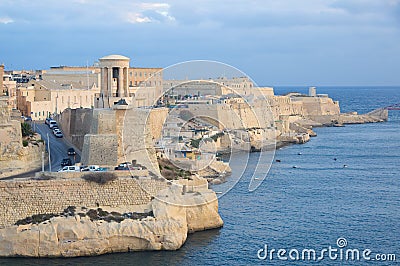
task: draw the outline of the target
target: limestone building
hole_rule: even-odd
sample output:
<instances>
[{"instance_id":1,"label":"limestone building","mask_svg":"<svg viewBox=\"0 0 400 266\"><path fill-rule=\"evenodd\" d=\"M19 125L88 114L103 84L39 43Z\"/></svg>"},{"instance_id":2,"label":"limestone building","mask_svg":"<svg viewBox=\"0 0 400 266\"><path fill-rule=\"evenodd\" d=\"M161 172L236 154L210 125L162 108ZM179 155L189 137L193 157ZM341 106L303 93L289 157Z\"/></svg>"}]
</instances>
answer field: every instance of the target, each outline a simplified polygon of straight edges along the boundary
<instances>
[{"instance_id":1,"label":"limestone building","mask_svg":"<svg viewBox=\"0 0 400 266\"><path fill-rule=\"evenodd\" d=\"M93 108L94 104L94 95L100 91L94 83L89 89L86 86L79 83L72 82L68 83L62 83L44 80L31 80L26 86L17 88L17 106L23 115L32 117L33 120L43 120L51 115L58 114L68 108L74 109L79 108Z\"/></svg>"}]
</instances>

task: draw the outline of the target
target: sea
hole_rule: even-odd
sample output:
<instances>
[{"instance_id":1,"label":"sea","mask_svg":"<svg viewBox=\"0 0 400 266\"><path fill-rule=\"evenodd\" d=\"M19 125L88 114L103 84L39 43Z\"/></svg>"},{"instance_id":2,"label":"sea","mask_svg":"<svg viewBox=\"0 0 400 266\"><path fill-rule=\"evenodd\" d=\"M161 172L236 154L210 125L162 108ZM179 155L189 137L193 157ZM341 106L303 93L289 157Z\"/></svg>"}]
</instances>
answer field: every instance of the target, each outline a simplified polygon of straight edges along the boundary
<instances>
[{"instance_id":1,"label":"sea","mask_svg":"<svg viewBox=\"0 0 400 266\"><path fill-rule=\"evenodd\" d=\"M12 258L0 259L0 265L220 265L391 265L400 264L400 111L389 111L389 122L372 124L350 125L339 127L316 128L317 137L313 138L307 144L286 146L276 151L272 166L266 178L254 192L248 190L251 172L246 171L242 177L236 169L241 167L244 162L252 163L258 158L256 153L240 155L235 157L232 163L233 174L223 186L232 185L232 189L219 198L219 210L224 222L223 228L190 234L182 249L175 251L151 251L101 255L102 256L65 259L40 259ZM362 114L378 108L400 103L400 87L317 87L318 93L325 94L340 102L342 112L356 111ZM283 94L294 91L307 93L308 87L276 87L275 94ZM312 251L316 251L315 260ZM217 185L212 189L219 190Z\"/></svg>"}]
</instances>

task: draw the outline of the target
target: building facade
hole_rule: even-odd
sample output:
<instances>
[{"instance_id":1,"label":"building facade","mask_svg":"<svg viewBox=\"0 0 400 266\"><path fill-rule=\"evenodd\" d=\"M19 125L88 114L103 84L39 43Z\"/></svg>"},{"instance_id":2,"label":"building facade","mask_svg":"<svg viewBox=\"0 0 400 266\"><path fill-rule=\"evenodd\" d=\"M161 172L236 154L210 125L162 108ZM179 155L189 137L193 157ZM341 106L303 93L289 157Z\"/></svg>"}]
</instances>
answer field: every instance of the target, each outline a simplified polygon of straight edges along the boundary
<instances>
[{"instance_id":1,"label":"building facade","mask_svg":"<svg viewBox=\"0 0 400 266\"><path fill-rule=\"evenodd\" d=\"M43 120L49 116L61 113L64 110L68 108L74 109L79 108L94 108L94 98L95 94L99 93L99 89L94 85L88 89L77 83L62 84L57 82L53 82L44 80L31 80L27 85L19 87L17 91L17 107L24 116L29 116L34 120Z\"/></svg>"}]
</instances>

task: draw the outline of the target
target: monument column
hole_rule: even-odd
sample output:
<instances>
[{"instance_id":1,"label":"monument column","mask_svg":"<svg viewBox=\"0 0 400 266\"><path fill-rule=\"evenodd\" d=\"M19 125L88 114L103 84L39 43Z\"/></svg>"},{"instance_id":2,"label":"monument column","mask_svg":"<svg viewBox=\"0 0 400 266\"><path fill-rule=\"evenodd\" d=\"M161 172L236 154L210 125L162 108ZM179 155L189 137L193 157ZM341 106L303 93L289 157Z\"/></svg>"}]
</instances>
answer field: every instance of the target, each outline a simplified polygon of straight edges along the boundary
<instances>
[{"instance_id":1,"label":"monument column","mask_svg":"<svg viewBox=\"0 0 400 266\"><path fill-rule=\"evenodd\" d=\"M124 85L124 76L123 69L124 68L120 67L118 69L118 81L117 96L119 97L123 97Z\"/></svg>"},{"instance_id":2,"label":"monument column","mask_svg":"<svg viewBox=\"0 0 400 266\"><path fill-rule=\"evenodd\" d=\"M126 66L124 69L124 95L125 97L129 97L129 86L128 73L128 69Z\"/></svg>"},{"instance_id":3,"label":"monument column","mask_svg":"<svg viewBox=\"0 0 400 266\"><path fill-rule=\"evenodd\" d=\"M101 85L101 94L103 97L107 95L107 92L106 91L108 86L107 81L107 71L106 67L103 67L101 70L101 78L102 76Z\"/></svg>"},{"instance_id":4,"label":"monument column","mask_svg":"<svg viewBox=\"0 0 400 266\"><path fill-rule=\"evenodd\" d=\"M107 95L108 97L112 97L113 96L112 94L112 90L113 76L112 69L111 67L107 67L108 72L107 77L108 78Z\"/></svg>"}]
</instances>

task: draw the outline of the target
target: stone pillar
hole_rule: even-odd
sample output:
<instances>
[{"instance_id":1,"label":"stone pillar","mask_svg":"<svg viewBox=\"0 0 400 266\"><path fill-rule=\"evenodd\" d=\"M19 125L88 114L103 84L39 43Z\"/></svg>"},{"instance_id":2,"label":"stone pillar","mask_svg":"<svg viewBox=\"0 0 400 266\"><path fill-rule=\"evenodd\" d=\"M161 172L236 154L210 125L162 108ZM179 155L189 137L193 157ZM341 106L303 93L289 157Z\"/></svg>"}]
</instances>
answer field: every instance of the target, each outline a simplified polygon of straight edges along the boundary
<instances>
[{"instance_id":1,"label":"stone pillar","mask_svg":"<svg viewBox=\"0 0 400 266\"><path fill-rule=\"evenodd\" d=\"M120 67L118 69L118 79L117 86L118 84L117 91L117 96L119 97L123 97L124 95L123 96L124 90L124 76L123 69L124 68Z\"/></svg>"},{"instance_id":2,"label":"stone pillar","mask_svg":"<svg viewBox=\"0 0 400 266\"><path fill-rule=\"evenodd\" d=\"M107 88L108 88L107 69L108 68L104 67L101 70L101 92L104 97L108 95Z\"/></svg>"},{"instance_id":3,"label":"stone pillar","mask_svg":"<svg viewBox=\"0 0 400 266\"><path fill-rule=\"evenodd\" d=\"M125 97L129 97L129 80L128 69L126 66L124 69L124 95Z\"/></svg>"},{"instance_id":4,"label":"stone pillar","mask_svg":"<svg viewBox=\"0 0 400 266\"><path fill-rule=\"evenodd\" d=\"M106 72L108 72L107 76L108 80L106 81L108 81L107 92L107 97L112 97L112 90L113 76L113 72L112 67L108 67L107 69L108 71Z\"/></svg>"}]
</instances>

